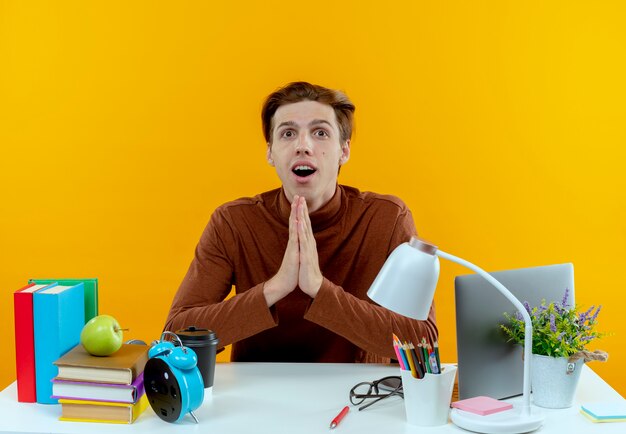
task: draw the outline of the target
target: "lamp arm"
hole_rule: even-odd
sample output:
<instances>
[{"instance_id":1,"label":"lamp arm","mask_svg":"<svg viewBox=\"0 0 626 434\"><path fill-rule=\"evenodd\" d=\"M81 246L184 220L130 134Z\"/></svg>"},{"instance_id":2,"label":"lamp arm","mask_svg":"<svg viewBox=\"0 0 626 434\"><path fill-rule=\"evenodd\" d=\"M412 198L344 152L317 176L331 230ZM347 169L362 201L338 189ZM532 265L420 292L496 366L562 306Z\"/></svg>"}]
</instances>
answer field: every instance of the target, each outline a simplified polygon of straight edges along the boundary
<instances>
[{"instance_id":1,"label":"lamp arm","mask_svg":"<svg viewBox=\"0 0 626 434\"><path fill-rule=\"evenodd\" d=\"M532 340L532 322L529 314L523 305L508 289L492 276L479 267L465 260L439 250L437 250L435 254L440 257L454 262L472 270L485 279L500 291L518 310L521 314L524 320L525 326L523 372L523 405L525 414L530 414L530 374L531 362Z\"/></svg>"}]
</instances>

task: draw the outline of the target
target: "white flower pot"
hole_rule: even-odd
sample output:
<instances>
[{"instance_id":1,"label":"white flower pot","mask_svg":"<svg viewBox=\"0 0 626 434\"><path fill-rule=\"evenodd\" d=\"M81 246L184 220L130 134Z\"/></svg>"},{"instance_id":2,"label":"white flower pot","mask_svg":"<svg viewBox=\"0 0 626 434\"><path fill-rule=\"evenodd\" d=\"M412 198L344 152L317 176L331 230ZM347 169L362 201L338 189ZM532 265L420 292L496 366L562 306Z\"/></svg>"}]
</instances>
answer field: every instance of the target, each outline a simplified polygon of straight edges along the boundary
<instances>
[{"instance_id":1,"label":"white flower pot","mask_svg":"<svg viewBox=\"0 0 626 434\"><path fill-rule=\"evenodd\" d=\"M566 408L572 406L574 396L584 362L582 358L573 363L568 363L567 358L563 357L552 357L532 354L531 381L533 401L535 405L547 408Z\"/></svg>"}]
</instances>

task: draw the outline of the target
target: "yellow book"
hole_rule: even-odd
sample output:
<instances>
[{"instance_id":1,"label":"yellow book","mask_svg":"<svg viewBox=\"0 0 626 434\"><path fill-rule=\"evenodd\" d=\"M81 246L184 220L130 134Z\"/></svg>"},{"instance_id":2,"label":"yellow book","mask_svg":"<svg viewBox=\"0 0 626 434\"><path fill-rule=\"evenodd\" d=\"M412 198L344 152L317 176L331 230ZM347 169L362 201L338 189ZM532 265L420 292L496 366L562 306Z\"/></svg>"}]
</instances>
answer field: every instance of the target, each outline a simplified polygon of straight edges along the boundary
<instances>
[{"instance_id":1,"label":"yellow book","mask_svg":"<svg viewBox=\"0 0 626 434\"><path fill-rule=\"evenodd\" d=\"M88 422L130 424L134 422L141 413L147 408L148 404L147 396L144 393L137 402L133 404L111 402L89 401L65 399L59 399L59 403L62 404L62 414L59 420L64 421Z\"/></svg>"}]
</instances>

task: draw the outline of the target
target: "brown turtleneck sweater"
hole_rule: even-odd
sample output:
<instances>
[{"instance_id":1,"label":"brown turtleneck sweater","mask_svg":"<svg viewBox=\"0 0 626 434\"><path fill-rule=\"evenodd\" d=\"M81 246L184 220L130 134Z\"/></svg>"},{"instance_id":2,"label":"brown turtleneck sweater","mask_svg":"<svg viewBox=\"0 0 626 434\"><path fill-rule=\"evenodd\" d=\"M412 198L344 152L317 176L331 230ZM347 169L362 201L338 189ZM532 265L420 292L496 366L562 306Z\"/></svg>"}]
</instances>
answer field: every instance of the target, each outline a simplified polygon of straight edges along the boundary
<instances>
[{"instance_id":1,"label":"brown turtleneck sweater","mask_svg":"<svg viewBox=\"0 0 626 434\"><path fill-rule=\"evenodd\" d=\"M278 272L287 245L290 205L281 188L249 198L243 198L227 203L216 209L202 235L189 269L172 303L165 329L174 331L192 325L211 329L216 332L222 346L233 344L231 360L238 361L313 362L387 362L395 356L392 344L392 332L402 340L417 342L423 337L432 342L438 337L433 306L427 321L419 321L403 317L373 303L366 293L387 257L393 249L416 233L410 210L397 197L359 191L355 188L339 185L333 198L324 206L310 215L324 281L316 297L312 299L298 288L268 309L263 293L263 284ZM233 284L237 295L225 301Z\"/></svg>"}]
</instances>

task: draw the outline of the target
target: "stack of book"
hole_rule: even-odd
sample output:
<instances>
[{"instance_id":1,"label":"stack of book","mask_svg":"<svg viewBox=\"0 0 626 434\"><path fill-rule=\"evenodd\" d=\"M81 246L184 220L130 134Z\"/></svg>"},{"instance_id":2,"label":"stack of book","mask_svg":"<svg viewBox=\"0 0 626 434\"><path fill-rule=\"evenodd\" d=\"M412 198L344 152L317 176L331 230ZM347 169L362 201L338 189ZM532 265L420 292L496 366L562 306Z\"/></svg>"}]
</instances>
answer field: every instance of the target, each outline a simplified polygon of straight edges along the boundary
<instances>
[{"instance_id":1,"label":"stack of book","mask_svg":"<svg viewBox=\"0 0 626 434\"><path fill-rule=\"evenodd\" d=\"M36 402L44 404L56 404L57 400L51 398L52 392L51 380L58 374L53 362L79 343L81 331L86 321L98 314L97 295L98 288L97 279L31 279L28 285L14 292L14 302L16 366L18 402Z\"/></svg>"},{"instance_id":2,"label":"stack of book","mask_svg":"<svg viewBox=\"0 0 626 434\"><path fill-rule=\"evenodd\" d=\"M119 350L110 356L102 357L90 355L80 344L74 348L54 363L58 368L58 374L52 381L53 398L57 399L62 406L61 420L68 421L122 423L132 423L147 408L148 402L144 392L143 371L148 358L148 346L143 345L123 344Z\"/></svg>"}]
</instances>

